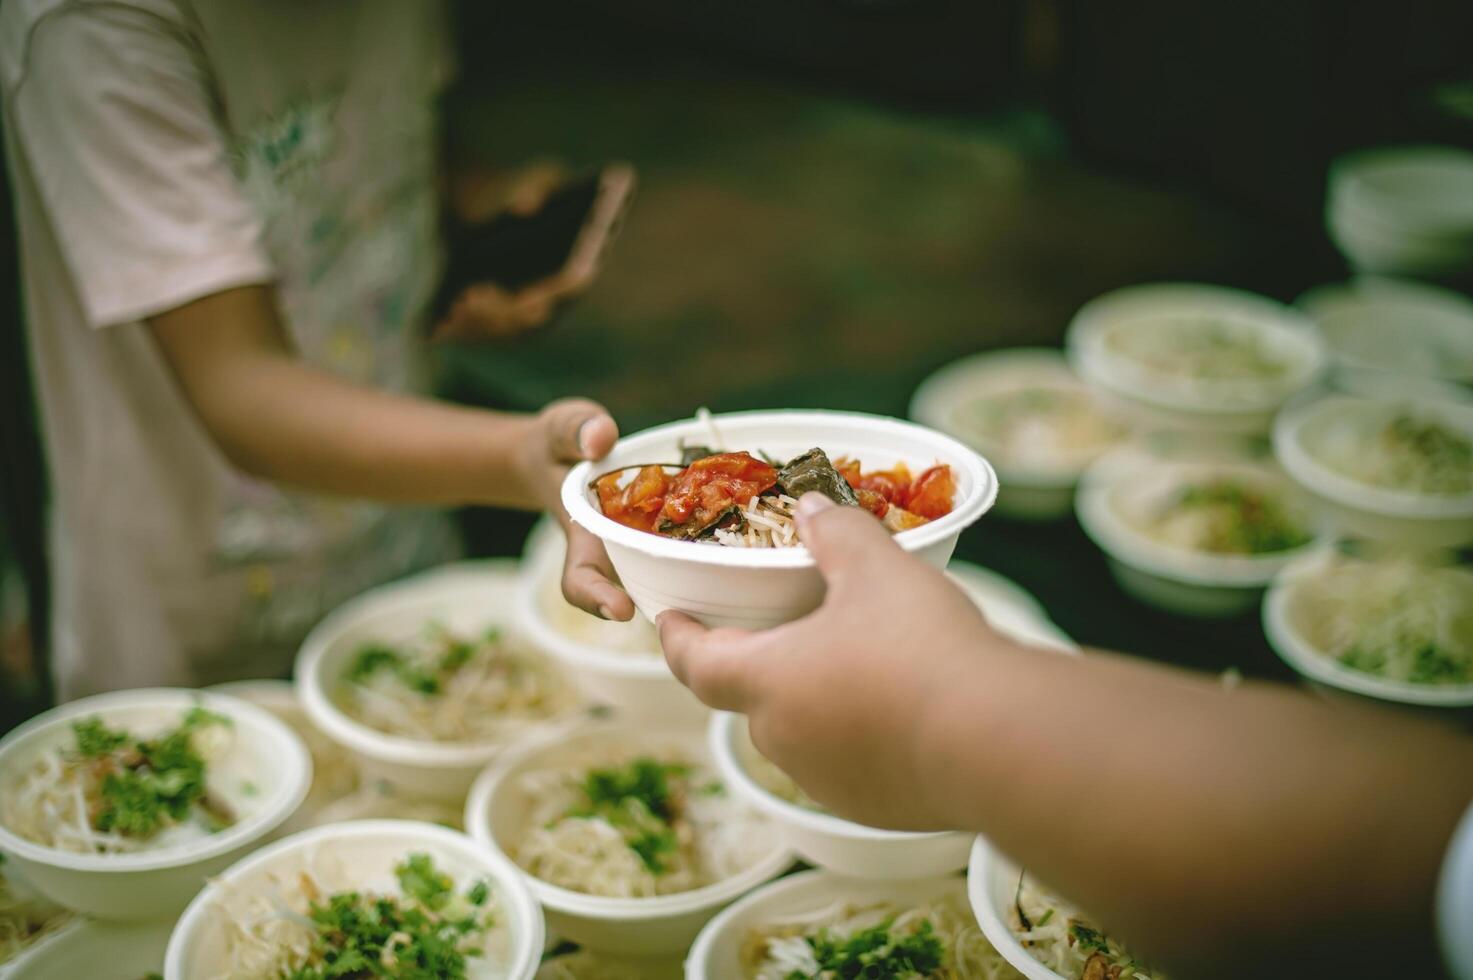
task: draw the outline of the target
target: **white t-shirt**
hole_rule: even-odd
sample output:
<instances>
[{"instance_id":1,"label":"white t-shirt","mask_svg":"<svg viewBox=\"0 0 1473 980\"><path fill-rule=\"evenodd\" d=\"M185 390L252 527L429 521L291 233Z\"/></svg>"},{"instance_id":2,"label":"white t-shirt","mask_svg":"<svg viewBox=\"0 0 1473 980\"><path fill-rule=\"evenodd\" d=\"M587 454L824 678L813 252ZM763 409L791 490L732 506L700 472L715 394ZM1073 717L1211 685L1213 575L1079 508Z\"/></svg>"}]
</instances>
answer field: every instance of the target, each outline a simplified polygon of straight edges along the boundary
<instances>
[{"instance_id":1,"label":"white t-shirt","mask_svg":"<svg viewBox=\"0 0 1473 980\"><path fill-rule=\"evenodd\" d=\"M191 684L284 671L303 634L326 610L366 587L454 554L454 534L440 514L287 492L234 471L193 415L142 319L228 287L273 282L289 330L304 360L350 378L401 392L422 387L418 339L439 272L436 99L449 66L441 5L421 0L6 0L0 7L0 85L20 241L29 343L52 486L51 537L56 677L63 697L144 684Z\"/></svg>"},{"instance_id":2,"label":"white t-shirt","mask_svg":"<svg viewBox=\"0 0 1473 980\"><path fill-rule=\"evenodd\" d=\"M1442 940L1444 955L1452 975L1459 980L1473 980L1473 805L1469 807L1449 848L1442 873L1437 898L1438 929Z\"/></svg>"}]
</instances>

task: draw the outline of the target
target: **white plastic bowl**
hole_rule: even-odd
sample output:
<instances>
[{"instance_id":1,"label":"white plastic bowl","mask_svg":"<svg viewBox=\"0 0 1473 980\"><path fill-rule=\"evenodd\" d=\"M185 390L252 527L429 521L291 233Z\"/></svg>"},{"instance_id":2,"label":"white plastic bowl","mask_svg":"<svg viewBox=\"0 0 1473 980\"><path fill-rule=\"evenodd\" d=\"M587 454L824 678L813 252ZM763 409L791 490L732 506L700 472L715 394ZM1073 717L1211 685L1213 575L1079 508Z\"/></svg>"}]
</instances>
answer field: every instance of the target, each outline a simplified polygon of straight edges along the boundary
<instances>
[{"instance_id":1,"label":"white plastic bowl","mask_svg":"<svg viewBox=\"0 0 1473 980\"><path fill-rule=\"evenodd\" d=\"M566 541L556 526L545 520L536 526L524 552L522 580L517 603L518 626L529 642L558 662L591 701L605 704L632 718L686 719L698 724L709 712L669 671L654 626L641 615L626 623L603 621L568 604L561 594L560 579Z\"/></svg>"},{"instance_id":2,"label":"white plastic bowl","mask_svg":"<svg viewBox=\"0 0 1473 980\"><path fill-rule=\"evenodd\" d=\"M794 858L769 829L758 822L752 833L771 845L765 855L739 874L695 890L647 898L619 898L590 895L552 885L523 872L532 892L545 910L550 928L557 934L592 949L625 956L650 956L674 953L686 949L702 927L716 912L744 893L788 869ZM695 760L710 758L699 728L646 724L636 728L614 722L590 723L576 731L510 752L478 778L466 803L466 829L481 846L510 860L525 829L532 802L519 784L519 777L528 772L566 764L581 765L591 749L614 742L654 748L677 744ZM728 784L736 799L743 798Z\"/></svg>"},{"instance_id":3,"label":"white plastic bowl","mask_svg":"<svg viewBox=\"0 0 1473 980\"><path fill-rule=\"evenodd\" d=\"M968 435L966 424L957 416L977 398L1031 389L1087 394L1089 388L1073 373L1059 350L1040 348L1012 348L977 354L957 360L924 379L913 395L908 413L917 423L948 433L986 454L997 470L1000 486L996 506L998 513L1024 519L1045 520L1066 516L1071 510L1075 484L1088 463L1110 447L1103 444L1097 452L1081 452L1062 457L1021 462L1009 460L994 448ZM1108 406L1100 405L1102 414Z\"/></svg>"},{"instance_id":4,"label":"white plastic bowl","mask_svg":"<svg viewBox=\"0 0 1473 980\"><path fill-rule=\"evenodd\" d=\"M590 482L601 474L630 465L677 462L680 442L711 444L711 429L699 419L660 426L621 440L607 458L574 466L562 487L562 501L572 519L603 540L620 580L642 613L652 621L665 609L676 608L710 625L760 629L790 621L816 608L823 595L823 580L806 548L746 549L680 541L626 527L603 515ZM988 462L953 438L900 420L856 413L776 410L733 413L713 417L723 448L790 458L818 446L833 458L848 455L871 469L903 462L917 472L940 462L951 465L957 484L954 508L949 515L897 536L897 544L940 568L945 566L961 532L990 508L997 496L997 478Z\"/></svg>"},{"instance_id":5,"label":"white plastic bowl","mask_svg":"<svg viewBox=\"0 0 1473 980\"><path fill-rule=\"evenodd\" d=\"M0 743L0 787L8 792L41 752L72 741L71 723L96 715L112 726L136 731L172 726L196 704L231 719L235 733L229 752L209 765L209 783L228 796L240 815L233 826L194 841L127 854L81 854L44 846L22 838L0 824L0 849L35 889L60 905L104 919L145 920L177 914L210 876L217 873L283 825L303 801L311 780L311 762L305 746L291 729L266 711L239 699L210 692L175 689L144 689L106 693L53 708L12 731Z\"/></svg>"},{"instance_id":6,"label":"white plastic bowl","mask_svg":"<svg viewBox=\"0 0 1473 980\"><path fill-rule=\"evenodd\" d=\"M1404 146L1362 150L1342 156L1332 163L1327 182L1327 227L1334 242L1359 271L1438 276L1465 271L1473 257L1473 153L1445 146Z\"/></svg>"},{"instance_id":7,"label":"white plastic bowl","mask_svg":"<svg viewBox=\"0 0 1473 980\"><path fill-rule=\"evenodd\" d=\"M744 941L749 932L777 920L797 917L818 912L842 901L862 905L884 902L921 904L951 895L965 901L966 881L959 876L942 876L899 881L861 880L846 878L823 871L805 871L766 885L733 904L706 925L691 949L686 964L686 980L729 980L743 975L741 957Z\"/></svg>"},{"instance_id":8,"label":"white plastic bowl","mask_svg":"<svg viewBox=\"0 0 1473 980\"><path fill-rule=\"evenodd\" d=\"M1294 394L1315 383L1326 361L1320 340L1301 313L1265 297L1219 286L1179 283L1138 285L1112 291L1086 303L1072 319L1067 336L1067 358L1079 376L1107 398L1113 408L1143 428L1231 433L1263 433L1269 429L1274 413ZM1209 319L1234 327L1275 352L1289 368L1282 377L1270 379L1189 379L1156 371L1110 348L1108 337L1139 322Z\"/></svg>"},{"instance_id":9,"label":"white plastic bowl","mask_svg":"<svg viewBox=\"0 0 1473 980\"><path fill-rule=\"evenodd\" d=\"M1315 688L1372 700L1427 709L1427 713L1455 713L1462 719L1473 707L1473 684L1455 685L1416 684L1383 678L1346 666L1317 648L1296 624L1296 598L1301 585L1325 573L1335 559L1334 551L1323 549L1305 556L1284 568L1265 596L1262 613L1264 629L1270 644L1279 657Z\"/></svg>"},{"instance_id":10,"label":"white plastic bowl","mask_svg":"<svg viewBox=\"0 0 1473 980\"><path fill-rule=\"evenodd\" d=\"M1008 924L1008 911L1014 900L1020 869L1006 857L992 848L986 839L978 835L972 845L967 880L968 892L972 908L986 937L1011 965L1030 980L1066 980L1063 976L1036 960L1015 936Z\"/></svg>"},{"instance_id":11,"label":"white plastic bowl","mask_svg":"<svg viewBox=\"0 0 1473 980\"><path fill-rule=\"evenodd\" d=\"M1424 549L1446 549L1473 542L1473 494L1435 495L1387 489L1359 481L1325 466L1310 449L1340 422L1388 419L1407 405L1473 440L1473 405L1437 399L1369 399L1335 395L1291 408L1282 414L1273 427L1273 446L1280 465L1314 497L1342 534Z\"/></svg>"},{"instance_id":12,"label":"white plastic bowl","mask_svg":"<svg viewBox=\"0 0 1473 980\"><path fill-rule=\"evenodd\" d=\"M329 615L308 636L296 661L297 692L312 722L356 756L365 782L387 782L399 796L460 804L477 773L509 746L509 742L459 743L424 741L380 732L350 717L334 700L334 689L362 644L372 641L403 642L419 636L427 623L438 623L455 632L479 633L495 626L511 634L513 642L520 642L514 631L518 576L517 563L508 559L454 564L364 594ZM564 715L528 725L518 738L529 738L570 723L583 713L576 707Z\"/></svg>"},{"instance_id":13,"label":"white plastic bowl","mask_svg":"<svg viewBox=\"0 0 1473 980\"><path fill-rule=\"evenodd\" d=\"M393 869L410 854L425 853L464 890L477 880L489 880L497 905L497 923L504 923L509 932L504 968L482 961L482 969L471 974L473 980L532 980L543 950L545 931L542 915L517 870L500 856L486 852L463 834L439 826L407 821L375 820L328 825L296 834L259 851L232 866L194 899L181 917L169 942L164 972L166 980L198 980L216 975L225 957L225 934L220 913L253 894L275 895L279 881L311 866L313 861L332 860L348 880L323 882L332 891L355 889L397 894Z\"/></svg>"},{"instance_id":14,"label":"white plastic bowl","mask_svg":"<svg viewBox=\"0 0 1473 980\"><path fill-rule=\"evenodd\" d=\"M967 835L956 832L906 832L873 828L795 804L773 795L755 781L741 762L741 744L748 739L746 719L740 715L717 711L711 719L708 735L711 753L723 781L735 795L772 821L774 835L787 847L812 864L849 877L890 880L929 877L951 873L965 866L970 843Z\"/></svg>"},{"instance_id":15,"label":"white plastic bowl","mask_svg":"<svg viewBox=\"0 0 1473 980\"><path fill-rule=\"evenodd\" d=\"M173 923L169 920L145 923L103 922L83 919L75 921L47 937L0 968L0 977L4 980L55 980L116 978L120 980L138 980L150 973L161 971Z\"/></svg>"},{"instance_id":16,"label":"white plastic bowl","mask_svg":"<svg viewBox=\"0 0 1473 980\"><path fill-rule=\"evenodd\" d=\"M1084 531L1106 554L1112 573L1123 590L1144 602L1178 614L1212 617L1232 616L1252 608L1279 570L1313 544L1277 553L1257 555L1222 555L1184 550L1154 540L1124 516L1124 509L1193 480L1212 476L1231 476L1263 487L1280 487L1292 501L1297 495L1291 483L1270 466L1244 461L1212 460L1166 460L1130 448L1101 459L1084 477L1077 500L1077 516Z\"/></svg>"}]
</instances>

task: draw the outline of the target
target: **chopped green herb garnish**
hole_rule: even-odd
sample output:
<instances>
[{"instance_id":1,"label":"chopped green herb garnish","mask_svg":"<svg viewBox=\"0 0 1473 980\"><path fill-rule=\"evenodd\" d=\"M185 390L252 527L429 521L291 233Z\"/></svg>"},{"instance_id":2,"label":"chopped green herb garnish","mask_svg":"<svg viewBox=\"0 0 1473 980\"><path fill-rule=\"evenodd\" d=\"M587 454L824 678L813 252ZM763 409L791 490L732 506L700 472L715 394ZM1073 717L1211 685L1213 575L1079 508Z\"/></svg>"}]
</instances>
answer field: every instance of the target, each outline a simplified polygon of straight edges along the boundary
<instances>
[{"instance_id":1,"label":"chopped green herb garnish","mask_svg":"<svg viewBox=\"0 0 1473 980\"><path fill-rule=\"evenodd\" d=\"M929 921L922 921L914 931L899 937L892 936L893 919L845 937L838 937L825 930L807 939L823 976L885 980L929 976L942 968L946 949ZM790 980L804 980L806 975L796 971L790 975Z\"/></svg>"},{"instance_id":2,"label":"chopped green herb garnish","mask_svg":"<svg viewBox=\"0 0 1473 980\"><path fill-rule=\"evenodd\" d=\"M1069 934L1072 941L1082 949L1101 952L1108 952L1108 943L1105 937L1097 930L1081 922L1071 921L1069 925Z\"/></svg>"},{"instance_id":3,"label":"chopped green herb garnish","mask_svg":"<svg viewBox=\"0 0 1473 980\"><path fill-rule=\"evenodd\" d=\"M569 816L601 818L622 832L629 846L653 874L661 874L668 870L662 856L677 851L677 842L671 825L677 814L669 780L689 773L689 766L663 763L642 756L623 768L591 770L586 776L581 789L587 803Z\"/></svg>"}]
</instances>

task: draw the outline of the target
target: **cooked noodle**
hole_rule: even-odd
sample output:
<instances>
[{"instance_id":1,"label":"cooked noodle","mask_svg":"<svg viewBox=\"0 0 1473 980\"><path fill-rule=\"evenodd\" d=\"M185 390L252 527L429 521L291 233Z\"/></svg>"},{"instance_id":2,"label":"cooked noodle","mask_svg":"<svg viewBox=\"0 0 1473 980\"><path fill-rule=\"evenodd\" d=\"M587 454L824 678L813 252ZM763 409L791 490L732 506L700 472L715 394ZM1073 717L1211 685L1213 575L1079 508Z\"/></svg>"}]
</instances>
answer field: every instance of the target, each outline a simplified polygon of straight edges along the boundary
<instances>
[{"instance_id":1,"label":"cooked noodle","mask_svg":"<svg viewBox=\"0 0 1473 980\"><path fill-rule=\"evenodd\" d=\"M1009 914L1009 925L1015 935L1033 957L1068 980L1082 980L1091 969L1098 975L1115 977L1119 980L1165 980L1165 975L1136 959L1115 940L1092 925L1077 909L1024 874L1020 877L1014 905Z\"/></svg>"},{"instance_id":2,"label":"cooked noodle","mask_svg":"<svg viewBox=\"0 0 1473 980\"><path fill-rule=\"evenodd\" d=\"M24 896L19 894L4 874L0 874L0 964L4 964L42 937L55 931L72 919L72 913L39 896Z\"/></svg>"},{"instance_id":3,"label":"cooked noodle","mask_svg":"<svg viewBox=\"0 0 1473 980\"><path fill-rule=\"evenodd\" d=\"M831 980L872 974L856 972L865 961L857 956L838 967L834 962L833 946L851 943L857 947L868 947L871 960L892 956L886 966L872 965L873 975L905 980L1018 980L1022 975L1007 963L981 932L973 915L956 896L948 896L919 905L901 905L888 902L862 906L840 901L817 911L774 921L747 932L740 953L746 980ZM923 947L939 954L939 964L922 972L893 966L895 945L919 940Z\"/></svg>"}]
</instances>

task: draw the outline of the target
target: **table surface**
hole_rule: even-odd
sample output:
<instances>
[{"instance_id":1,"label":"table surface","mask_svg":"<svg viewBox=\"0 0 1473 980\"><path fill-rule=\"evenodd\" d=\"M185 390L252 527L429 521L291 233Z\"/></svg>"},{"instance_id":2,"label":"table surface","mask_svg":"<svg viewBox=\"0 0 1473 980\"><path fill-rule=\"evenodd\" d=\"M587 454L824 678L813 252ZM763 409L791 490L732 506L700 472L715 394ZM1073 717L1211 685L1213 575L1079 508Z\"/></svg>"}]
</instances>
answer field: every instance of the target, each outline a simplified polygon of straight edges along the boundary
<instances>
[{"instance_id":1,"label":"table surface","mask_svg":"<svg viewBox=\"0 0 1473 980\"><path fill-rule=\"evenodd\" d=\"M1093 174L1067 162L1061 140L1044 117L1021 112L968 120L918 116L814 93L717 78L684 80L677 95L657 79L623 79L594 84L534 82L456 107L462 140L493 158L504 145L537 146L579 164L620 157L635 163L642 183L597 285L546 330L510 344L440 349L443 388L452 398L527 411L569 394L593 397L608 406L626 433L690 414L697 408L821 407L903 415L916 384L936 367L976 350L1017 345L1057 345L1073 312L1090 296L1132 282L1171 279L1225 282L1290 293L1310 283L1295 280L1290 241L1192 199ZM1156 612L1124 596L1073 520L1046 525L1013 523L991 515L963 536L957 554L1007 575L1037 595L1058 623L1079 641L1219 671L1233 665L1252 675L1292 677L1266 646L1255 615L1232 621L1194 621ZM467 520L474 549L505 552L526 524L482 513Z\"/></svg>"}]
</instances>

